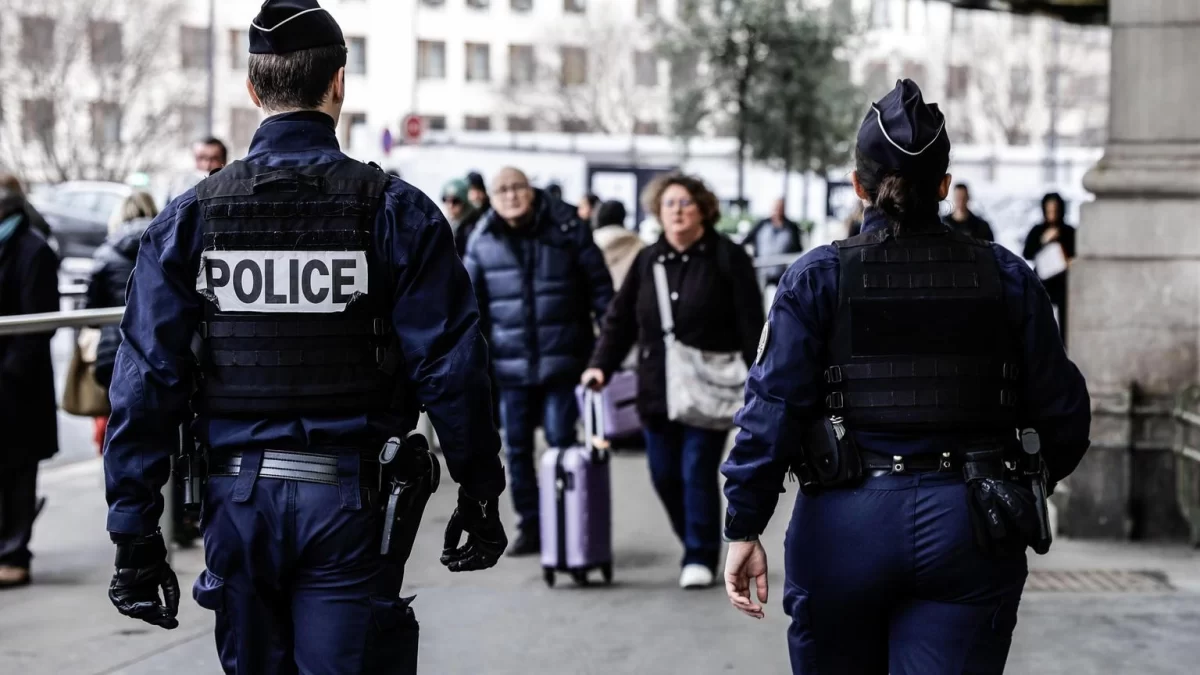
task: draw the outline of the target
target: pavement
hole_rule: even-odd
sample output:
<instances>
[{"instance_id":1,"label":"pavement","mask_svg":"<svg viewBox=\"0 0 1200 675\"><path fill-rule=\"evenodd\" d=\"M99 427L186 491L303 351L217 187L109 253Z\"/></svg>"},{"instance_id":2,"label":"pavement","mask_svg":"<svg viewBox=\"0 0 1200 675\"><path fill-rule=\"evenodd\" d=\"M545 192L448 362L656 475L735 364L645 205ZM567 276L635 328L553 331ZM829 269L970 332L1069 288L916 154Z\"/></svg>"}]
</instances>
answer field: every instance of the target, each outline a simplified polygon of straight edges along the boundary
<instances>
[{"instance_id":1,"label":"pavement","mask_svg":"<svg viewBox=\"0 0 1200 675\"><path fill-rule=\"evenodd\" d=\"M447 482L431 502L407 571L407 592L418 595L414 607L422 626L421 673L457 674L770 673L787 673L786 619L780 605L783 517L776 516L764 539L772 562L771 597L765 621L747 620L728 606L722 589L685 592L676 587L680 550L653 492L641 453L616 455L613 464L616 576L613 587L579 587L562 578L555 589L545 587L537 559L504 559L490 571L452 575L438 564L441 532L454 504L455 487ZM168 632L119 616L106 599L113 552L104 530L105 509L101 463L95 459L45 469L39 489L49 500L34 533L34 586L0 593L0 673L62 675L219 673L212 636L213 615L197 607L186 590L204 566L200 549L173 550L173 561L185 590L178 629ZM1178 546L1059 541L1050 555L1031 560L1035 569L1152 571L1175 590L1138 593L1028 592L1023 600L1008 672L1074 675L1125 673L1152 675L1195 673L1200 650L1200 552ZM785 514L795 492L789 488L779 509Z\"/></svg>"}]
</instances>

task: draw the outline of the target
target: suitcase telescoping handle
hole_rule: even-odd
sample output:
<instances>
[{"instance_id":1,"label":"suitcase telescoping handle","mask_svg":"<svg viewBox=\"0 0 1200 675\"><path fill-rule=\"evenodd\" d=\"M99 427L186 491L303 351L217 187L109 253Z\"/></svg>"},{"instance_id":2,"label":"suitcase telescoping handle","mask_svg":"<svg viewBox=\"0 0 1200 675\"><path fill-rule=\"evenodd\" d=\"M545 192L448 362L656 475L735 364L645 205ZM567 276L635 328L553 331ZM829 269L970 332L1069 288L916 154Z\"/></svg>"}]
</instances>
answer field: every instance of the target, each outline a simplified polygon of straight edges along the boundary
<instances>
[{"instance_id":1,"label":"suitcase telescoping handle","mask_svg":"<svg viewBox=\"0 0 1200 675\"><path fill-rule=\"evenodd\" d=\"M600 393L599 393L586 386L584 397L584 406L585 410L584 421L585 441L590 449L593 462L601 460L607 453L610 445L604 435L605 422L603 401Z\"/></svg>"}]
</instances>

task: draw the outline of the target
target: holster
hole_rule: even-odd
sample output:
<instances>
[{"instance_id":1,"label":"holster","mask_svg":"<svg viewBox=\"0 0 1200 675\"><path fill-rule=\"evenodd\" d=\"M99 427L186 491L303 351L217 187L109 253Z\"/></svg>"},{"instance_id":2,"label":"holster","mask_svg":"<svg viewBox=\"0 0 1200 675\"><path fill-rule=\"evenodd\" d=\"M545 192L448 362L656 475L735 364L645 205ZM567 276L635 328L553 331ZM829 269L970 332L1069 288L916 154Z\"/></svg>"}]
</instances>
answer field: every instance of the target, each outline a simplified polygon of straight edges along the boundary
<instances>
[{"instance_id":1,"label":"holster","mask_svg":"<svg viewBox=\"0 0 1200 675\"><path fill-rule=\"evenodd\" d=\"M1022 555L1028 546L1042 553L1049 548L1044 492L1039 496L1036 485L1031 485L1022 466L1023 459L1005 459L1003 448L973 450L963 453L963 475L968 487L968 505L978 548L987 555L995 557Z\"/></svg>"},{"instance_id":2,"label":"holster","mask_svg":"<svg viewBox=\"0 0 1200 675\"><path fill-rule=\"evenodd\" d=\"M413 432L403 442L396 438L389 439L380 453L381 479L380 491L383 513L380 549L381 556L401 564L407 560L413 548L424 510L431 496L439 487L441 467L436 455L429 449L428 442L423 435Z\"/></svg>"},{"instance_id":3,"label":"holster","mask_svg":"<svg viewBox=\"0 0 1200 675\"><path fill-rule=\"evenodd\" d=\"M195 513L201 509L207 476L206 448L194 440L189 428L185 424L182 435L180 451L176 463L176 478L182 485L183 497L182 504L185 510Z\"/></svg>"},{"instance_id":4,"label":"holster","mask_svg":"<svg viewBox=\"0 0 1200 675\"><path fill-rule=\"evenodd\" d=\"M815 495L826 489L849 487L859 484L863 477L862 461L858 449L838 418L820 417L803 429L801 437L801 459L792 466L799 479L802 492L807 495Z\"/></svg>"}]
</instances>

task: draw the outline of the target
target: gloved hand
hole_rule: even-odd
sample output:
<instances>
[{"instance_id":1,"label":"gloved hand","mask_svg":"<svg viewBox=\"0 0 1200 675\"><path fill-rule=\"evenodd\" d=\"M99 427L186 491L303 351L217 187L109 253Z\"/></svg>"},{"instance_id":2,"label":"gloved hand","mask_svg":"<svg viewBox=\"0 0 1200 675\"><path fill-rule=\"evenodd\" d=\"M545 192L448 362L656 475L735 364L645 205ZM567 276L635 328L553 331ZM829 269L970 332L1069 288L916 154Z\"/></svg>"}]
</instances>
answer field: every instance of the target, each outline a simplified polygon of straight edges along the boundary
<instances>
[{"instance_id":1,"label":"gloved hand","mask_svg":"<svg viewBox=\"0 0 1200 675\"><path fill-rule=\"evenodd\" d=\"M177 577L166 561L166 549L160 530L151 535L117 543L116 570L110 586L109 599L121 614L170 630L178 626L177 616L180 594ZM160 586L163 592L161 602L158 593Z\"/></svg>"},{"instance_id":2,"label":"gloved hand","mask_svg":"<svg viewBox=\"0 0 1200 675\"><path fill-rule=\"evenodd\" d=\"M497 500L478 500L473 498L460 487L457 506L447 525L443 552L440 561L452 572L470 571L486 569L495 565L507 547L508 540L498 514ZM468 535L464 546L459 547L460 538L464 532Z\"/></svg>"},{"instance_id":3,"label":"gloved hand","mask_svg":"<svg viewBox=\"0 0 1200 675\"><path fill-rule=\"evenodd\" d=\"M992 556L1010 556L1024 553L1026 546L1036 540L1038 529L1038 517L1033 493L1017 483L990 478L979 478L968 482L969 505L971 509L972 522L977 544L982 551Z\"/></svg>"}]
</instances>

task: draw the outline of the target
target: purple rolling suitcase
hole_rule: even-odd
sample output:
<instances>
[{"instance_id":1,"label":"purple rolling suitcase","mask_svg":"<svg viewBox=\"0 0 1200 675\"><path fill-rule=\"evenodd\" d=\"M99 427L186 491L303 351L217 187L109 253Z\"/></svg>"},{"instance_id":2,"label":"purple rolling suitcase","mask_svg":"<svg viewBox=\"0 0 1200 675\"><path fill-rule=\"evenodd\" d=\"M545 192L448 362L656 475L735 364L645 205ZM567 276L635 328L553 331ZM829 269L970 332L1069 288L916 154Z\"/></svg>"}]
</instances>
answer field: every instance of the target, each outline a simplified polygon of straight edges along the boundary
<instances>
[{"instance_id":1,"label":"purple rolling suitcase","mask_svg":"<svg viewBox=\"0 0 1200 675\"><path fill-rule=\"evenodd\" d=\"M540 500L541 557L546 585L554 586L556 571L568 572L577 583L587 585L589 571L599 569L606 584L612 581L612 540L610 470L607 443L594 430L603 428L603 408L597 395L589 391L584 394L585 443L565 449L551 448L542 455L539 470Z\"/></svg>"},{"instance_id":2,"label":"purple rolling suitcase","mask_svg":"<svg viewBox=\"0 0 1200 675\"><path fill-rule=\"evenodd\" d=\"M613 374L611 380L603 390L599 397L603 410L603 424L600 428L604 438L612 440L622 440L641 436L642 424L636 407L637 395L637 373L633 371L620 371ZM586 389L582 384L576 387L576 395L581 417L586 417L588 413L585 394Z\"/></svg>"}]
</instances>

